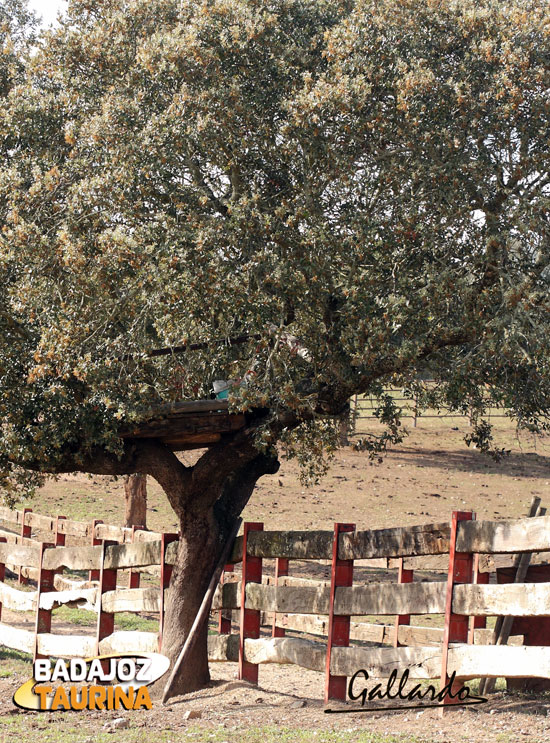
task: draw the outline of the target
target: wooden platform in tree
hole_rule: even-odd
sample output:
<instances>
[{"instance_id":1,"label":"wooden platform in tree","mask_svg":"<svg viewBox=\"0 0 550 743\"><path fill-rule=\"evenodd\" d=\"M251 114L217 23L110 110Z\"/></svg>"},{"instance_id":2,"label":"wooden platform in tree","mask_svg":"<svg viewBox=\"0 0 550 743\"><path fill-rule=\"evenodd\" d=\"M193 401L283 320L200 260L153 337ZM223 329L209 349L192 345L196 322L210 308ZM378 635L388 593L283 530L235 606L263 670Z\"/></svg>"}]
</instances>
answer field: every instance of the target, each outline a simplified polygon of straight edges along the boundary
<instances>
[{"instance_id":1,"label":"wooden platform in tree","mask_svg":"<svg viewBox=\"0 0 550 743\"><path fill-rule=\"evenodd\" d=\"M228 403L224 400L198 400L177 402L161 406L154 410L150 419L137 425L133 428L125 430L121 435L125 438L157 438L175 451L179 451L206 447L220 441L223 436L241 428L245 425L245 414L232 414L228 412Z\"/></svg>"}]
</instances>

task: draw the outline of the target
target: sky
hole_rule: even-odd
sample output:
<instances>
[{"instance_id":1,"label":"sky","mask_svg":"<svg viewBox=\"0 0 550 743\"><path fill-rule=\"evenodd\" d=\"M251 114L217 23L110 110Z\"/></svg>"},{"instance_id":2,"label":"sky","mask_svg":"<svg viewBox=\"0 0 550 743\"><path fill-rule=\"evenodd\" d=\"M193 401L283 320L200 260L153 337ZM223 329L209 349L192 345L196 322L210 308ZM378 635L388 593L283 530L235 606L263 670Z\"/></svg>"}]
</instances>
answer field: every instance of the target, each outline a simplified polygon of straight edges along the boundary
<instances>
[{"instance_id":1,"label":"sky","mask_svg":"<svg viewBox=\"0 0 550 743\"><path fill-rule=\"evenodd\" d=\"M47 26L54 22L59 10L64 11L67 4L66 0L28 0L28 4L31 9L35 11L37 15L42 17L43 25Z\"/></svg>"}]
</instances>

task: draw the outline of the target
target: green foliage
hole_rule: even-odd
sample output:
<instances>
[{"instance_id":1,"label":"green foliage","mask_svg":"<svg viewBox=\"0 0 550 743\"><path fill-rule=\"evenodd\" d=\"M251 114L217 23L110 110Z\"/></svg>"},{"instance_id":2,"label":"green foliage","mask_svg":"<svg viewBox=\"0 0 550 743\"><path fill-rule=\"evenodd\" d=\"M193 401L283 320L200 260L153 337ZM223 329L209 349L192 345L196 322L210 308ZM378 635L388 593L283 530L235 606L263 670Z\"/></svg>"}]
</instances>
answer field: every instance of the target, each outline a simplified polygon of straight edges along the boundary
<instances>
[{"instance_id":1,"label":"green foliage","mask_svg":"<svg viewBox=\"0 0 550 743\"><path fill-rule=\"evenodd\" d=\"M474 424L471 432L464 437L464 439L468 446L472 445L476 448L492 457L495 461L499 461L505 456L510 455L510 450L503 448L494 447L490 424L487 421L483 420Z\"/></svg>"},{"instance_id":2,"label":"green foliage","mask_svg":"<svg viewBox=\"0 0 550 743\"><path fill-rule=\"evenodd\" d=\"M0 678L9 678L18 674L23 674L29 672L32 666L32 655L5 647L0 648L0 659L1 663Z\"/></svg>"},{"instance_id":3,"label":"green foliage","mask_svg":"<svg viewBox=\"0 0 550 743\"><path fill-rule=\"evenodd\" d=\"M4 98L15 84L24 80L24 58L33 42L37 21L35 16L26 6L25 0L0 0L0 98Z\"/></svg>"},{"instance_id":4,"label":"green foliage","mask_svg":"<svg viewBox=\"0 0 550 743\"><path fill-rule=\"evenodd\" d=\"M60 28L43 34L0 113L0 365L0 463L3 486L17 489L23 475L9 463L53 471L68 457L77 469L96 447L120 452L119 427L142 419L148 407L161 401L208 396L214 378L246 380L229 395L232 409L268 408L278 422L290 412L295 421L263 437L271 446L283 430L290 451L307 464L310 452L332 447L333 434L322 418L337 413L351 394L372 392L396 377L412 388L420 373L435 377L439 399L457 408L474 401L481 420L487 393L492 405L510 409L520 425L543 431L550 410L549 285L549 6L532 0L439 0L268 0L104 0L92 4L73 1ZM189 353L150 357L154 348L242 336L250 339L240 344L222 343Z\"/></svg>"},{"instance_id":5,"label":"green foliage","mask_svg":"<svg viewBox=\"0 0 550 743\"><path fill-rule=\"evenodd\" d=\"M377 459L380 463L381 459L380 454L387 450L388 445L397 444L403 441L404 436L408 432L402 427L401 420L401 415L402 409L397 406L392 396L379 390L379 397L380 405L373 410L373 417L377 418L384 426L385 428L381 434L370 434L356 440L353 445L357 451L367 451L371 460Z\"/></svg>"},{"instance_id":6,"label":"green foliage","mask_svg":"<svg viewBox=\"0 0 550 743\"><path fill-rule=\"evenodd\" d=\"M338 426L334 419L306 421L291 430L285 430L281 435L280 440L283 447L283 454L288 459L296 459L300 467L300 481L307 486L317 484L326 473L338 446Z\"/></svg>"}]
</instances>

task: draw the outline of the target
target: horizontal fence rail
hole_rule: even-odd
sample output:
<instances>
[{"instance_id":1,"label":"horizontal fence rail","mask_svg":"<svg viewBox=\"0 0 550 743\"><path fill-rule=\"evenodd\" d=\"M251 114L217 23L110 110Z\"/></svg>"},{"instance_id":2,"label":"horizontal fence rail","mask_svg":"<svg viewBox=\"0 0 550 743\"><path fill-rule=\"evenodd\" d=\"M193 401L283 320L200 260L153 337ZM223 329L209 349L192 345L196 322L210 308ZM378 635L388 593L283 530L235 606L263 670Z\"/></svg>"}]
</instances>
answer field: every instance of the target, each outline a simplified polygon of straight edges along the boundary
<instances>
[{"instance_id":1,"label":"horizontal fence rail","mask_svg":"<svg viewBox=\"0 0 550 743\"><path fill-rule=\"evenodd\" d=\"M472 418L470 410L463 411L457 410L451 410L447 405L436 408L428 408L422 412L418 412L419 395L405 396L403 388L396 388L388 387L383 390L384 394L390 395L395 403L402 409L402 417L412 418L414 428L420 418L430 419L461 418L466 418L471 422ZM361 397L357 395L351 399L352 424L359 420L376 420L375 411L381 406L375 397ZM490 418L504 418L508 417L506 412L501 408L489 406ZM432 380L426 380L423 384L427 387L435 384ZM489 404L491 401L488 397L486 400Z\"/></svg>"},{"instance_id":2,"label":"horizontal fence rail","mask_svg":"<svg viewBox=\"0 0 550 743\"><path fill-rule=\"evenodd\" d=\"M372 677L385 678L397 667L400 674L407 668L412 678L447 678L454 672L462 678L510 676L550 678L550 648L520 646L524 637L516 635L506 647L489 645L493 633L483 625L487 616L550 617L550 583L488 584L487 562L473 556L550 551L550 516L501 521L476 521L470 513L454 512L452 522L360 531L346 523L331 531L264 531L262 524L245 524L245 538L237 537L225 573L215 593L211 610L219 614L220 635L208 637L209 660L238 662L242 679L257 680L257 668L262 663L292 663L327 674L325 699L342 698L342 681L363 667ZM177 559L178 535L129 530L98 523L86 524L2 508L1 519L19 527L19 533L0 531L0 577L4 565L36 581L36 590L22 590L0 580L0 611L35 612L37 618L35 632L0 621L0 644L41 657L90 657L97 653L161 650L165 597L172 567ZM64 605L96 612L98 619L95 634L56 635L52 630L52 610ZM359 560L380 560L386 565L399 566L398 582L384 581L362 584L353 579L353 564ZM121 612L158 614L159 632L123 632L114 629L114 616ZM293 560L323 561L331 566L331 580L316 580L288 575ZM125 587L117 579L120 570L139 575L139 571L150 571L159 585ZM415 570L435 558L446 571L435 580L414 580L413 562ZM444 615L445 628L410 626L410 615ZM67 535L85 540L85 544L64 546L59 541L61 523ZM27 528L51 531L51 543L37 542ZM63 570L84 571L94 576L91 581L64 577ZM275 576L262 575L263 559L276 559ZM394 624L372 623L372 617L396 617ZM395 645L391 647L362 647L356 642ZM271 638L259 636L261 626L271 627ZM287 636L288 631L310 635L317 639ZM466 642L468 618L473 622Z\"/></svg>"}]
</instances>

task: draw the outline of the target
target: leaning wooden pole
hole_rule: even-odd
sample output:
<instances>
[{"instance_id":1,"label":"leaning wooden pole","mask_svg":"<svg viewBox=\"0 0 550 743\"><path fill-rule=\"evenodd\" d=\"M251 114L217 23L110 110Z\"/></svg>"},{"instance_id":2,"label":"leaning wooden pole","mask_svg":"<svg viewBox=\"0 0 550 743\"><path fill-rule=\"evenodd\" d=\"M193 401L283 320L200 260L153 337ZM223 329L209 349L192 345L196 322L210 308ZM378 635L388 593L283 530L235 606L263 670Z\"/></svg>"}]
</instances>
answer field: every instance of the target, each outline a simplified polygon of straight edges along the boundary
<instances>
[{"instance_id":1,"label":"leaning wooden pole","mask_svg":"<svg viewBox=\"0 0 550 743\"><path fill-rule=\"evenodd\" d=\"M513 624L514 616L498 617L493 636L493 645L506 645L510 636ZM515 561L516 573L514 583L524 583L531 560L532 553L522 553L517 555ZM528 517L537 517L546 515L546 509L540 506L540 498L535 496L532 501L528 515ZM480 695L488 694L494 691L496 683L496 678L491 677L481 679L480 684Z\"/></svg>"},{"instance_id":2,"label":"leaning wooden pole","mask_svg":"<svg viewBox=\"0 0 550 743\"><path fill-rule=\"evenodd\" d=\"M175 663L165 687L161 703L165 704L171 692L178 671L196 642L203 624L207 618L213 597L225 565L229 559L233 545L242 521L239 517L225 545L224 549L213 574L199 610L185 642Z\"/></svg>"}]
</instances>

